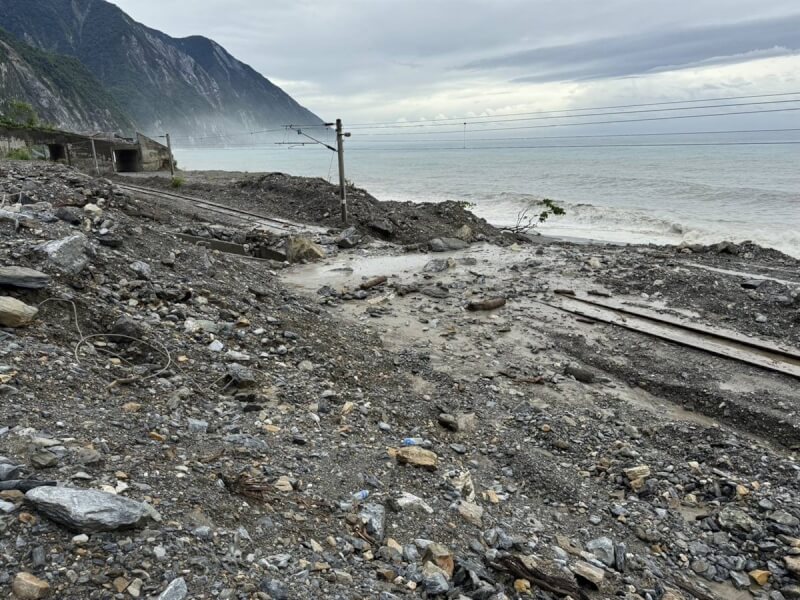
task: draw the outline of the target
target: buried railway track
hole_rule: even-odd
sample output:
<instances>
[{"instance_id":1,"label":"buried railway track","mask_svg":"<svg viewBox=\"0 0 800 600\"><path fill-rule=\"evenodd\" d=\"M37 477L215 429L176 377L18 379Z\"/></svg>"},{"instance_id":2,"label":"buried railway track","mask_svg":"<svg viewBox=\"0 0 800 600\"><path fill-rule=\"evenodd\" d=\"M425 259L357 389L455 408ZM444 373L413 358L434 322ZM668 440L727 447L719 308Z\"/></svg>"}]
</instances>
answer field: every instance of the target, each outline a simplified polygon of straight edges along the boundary
<instances>
[{"instance_id":1,"label":"buried railway track","mask_svg":"<svg viewBox=\"0 0 800 600\"><path fill-rule=\"evenodd\" d=\"M633 306L587 298L561 292L557 303L538 300L540 304L593 321L606 323L699 350L752 365L800 379L800 350L747 336L731 331L670 318Z\"/></svg>"},{"instance_id":2,"label":"buried railway track","mask_svg":"<svg viewBox=\"0 0 800 600\"><path fill-rule=\"evenodd\" d=\"M124 183L115 182L116 186L126 191L139 194L164 201L178 201L187 203L196 209L229 217L277 232L286 233L309 232L326 232L323 228L271 217L191 196Z\"/></svg>"}]
</instances>

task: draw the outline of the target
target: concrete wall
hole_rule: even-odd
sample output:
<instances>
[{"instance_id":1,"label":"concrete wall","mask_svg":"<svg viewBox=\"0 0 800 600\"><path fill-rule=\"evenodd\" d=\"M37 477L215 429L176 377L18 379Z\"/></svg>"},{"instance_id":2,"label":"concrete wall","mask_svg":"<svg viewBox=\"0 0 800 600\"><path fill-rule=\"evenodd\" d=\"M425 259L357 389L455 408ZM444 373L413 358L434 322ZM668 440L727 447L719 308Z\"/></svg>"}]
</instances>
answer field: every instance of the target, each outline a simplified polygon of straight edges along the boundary
<instances>
[{"instance_id":1,"label":"concrete wall","mask_svg":"<svg viewBox=\"0 0 800 600\"><path fill-rule=\"evenodd\" d=\"M143 171L150 171L169 170L169 150L163 145L140 133L137 133L137 141L140 147L141 155L141 167Z\"/></svg>"}]
</instances>

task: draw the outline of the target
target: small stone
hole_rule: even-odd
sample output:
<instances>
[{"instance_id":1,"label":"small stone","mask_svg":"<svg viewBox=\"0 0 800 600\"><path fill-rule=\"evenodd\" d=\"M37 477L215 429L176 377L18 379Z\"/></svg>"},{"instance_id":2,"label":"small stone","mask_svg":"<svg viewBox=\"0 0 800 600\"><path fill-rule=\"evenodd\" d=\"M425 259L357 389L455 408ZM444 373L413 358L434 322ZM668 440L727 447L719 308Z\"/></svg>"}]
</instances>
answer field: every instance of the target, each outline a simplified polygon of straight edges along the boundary
<instances>
[{"instance_id":1,"label":"small stone","mask_svg":"<svg viewBox=\"0 0 800 600\"><path fill-rule=\"evenodd\" d=\"M425 550L422 561L424 565L426 563L431 563L444 572L448 578L452 576L455 566L453 553L446 547L440 544L434 542L429 544Z\"/></svg>"},{"instance_id":2,"label":"small stone","mask_svg":"<svg viewBox=\"0 0 800 600\"><path fill-rule=\"evenodd\" d=\"M14 298L6 296L0 296L0 325L6 327L15 328L20 327L29 323L35 318L38 313L38 308L30 306Z\"/></svg>"},{"instance_id":3,"label":"small stone","mask_svg":"<svg viewBox=\"0 0 800 600\"><path fill-rule=\"evenodd\" d=\"M468 522L478 527L482 527L483 508L476 504L464 501L460 501L458 504L457 509L460 515Z\"/></svg>"},{"instance_id":4,"label":"small stone","mask_svg":"<svg viewBox=\"0 0 800 600\"><path fill-rule=\"evenodd\" d=\"M184 600L188 594L187 586L185 581L182 577L173 580L163 592L158 596L158 600Z\"/></svg>"},{"instance_id":5,"label":"small stone","mask_svg":"<svg viewBox=\"0 0 800 600\"><path fill-rule=\"evenodd\" d=\"M531 588L531 583L526 579L518 579L514 581L514 587L515 591L521 594L528 594Z\"/></svg>"},{"instance_id":6,"label":"small stone","mask_svg":"<svg viewBox=\"0 0 800 600\"><path fill-rule=\"evenodd\" d=\"M570 567L575 576L583 579L589 582L596 587L599 588L603 581L605 576L604 571L600 568L583 561L579 561Z\"/></svg>"},{"instance_id":7,"label":"small stone","mask_svg":"<svg viewBox=\"0 0 800 600\"><path fill-rule=\"evenodd\" d=\"M15 576L12 585L12 591L19 600L37 600L47 598L50 593L50 587L49 583L29 573L21 572Z\"/></svg>"},{"instance_id":8,"label":"small stone","mask_svg":"<svg viewBox=\"0 0 800 600\"><path fill-rule=\"evenodd\" d=\"M796 555L792 555L790 556L784 556L784 562L787 570L794 574L794 576L800 578L800 556Z\"/></svg>"},{"instance_id":9,"label":"small stone","mask_svg":"<svg viewBox=\"0 0 800 600\"><path fill-rule=\"evenodd\" d=\"M415 509L433 515L434 509L421 498L407 492L403 492L398 497L393 500L393 506L400 510L411 509Z\"/></svg>"},{"instance_id":10,"label":"small stone","mask_svg":"<svg viewBox=\"0 0 800 600\"><path fill-rule=\"evenodd\" d=\"M433 470L437 469L438 460L438 456L433 452L417 446L409 446L398 449L396 452L397 461L401 464L408 464L417 467Z\"/></svg>"},{"instance_id":11,"label":"small stone","mask_svg":"<svg viewBox=\"0 0 800 600\"><path fill-rule=\"evenodd\" d=\"M446 577L441 573L431 573L424 578L423 583L426 593L430 596L435 596L445 594L449 591L450 587Z\"/></svg>"},{"instance_id":12,"label":"small stone","mask_svg":"<svg viewBox=\"0 0 800 600\"><path fill-rule=\"evenodd\" d=\"M112 581L112 585L118 593L123 593L128 587L130 583L126 578L120 576L116 578Z\"/></svg>"},{"instance_id":13,"label":"small stone","mask_svg":"<svg viewBox=\"0 0 800 600\"><path fill-rule=\"evenodd\" d=\"M753 570L748 573L750 577L757 585L762 586L766 585L771 575L770 571L762 570Z\"/></svg>"},{"instance_id":14,"label":"small stone","mask_svg":"<svg viewBox=\"0 0 800 600\"><path fill-rule=\"evenodd\" d=\"M615 550L613 541L607 537L601 537L590 541L586 544L586 548L596 556L601 562L610 567L615 565Z\"/></svg>"}]
</instances>

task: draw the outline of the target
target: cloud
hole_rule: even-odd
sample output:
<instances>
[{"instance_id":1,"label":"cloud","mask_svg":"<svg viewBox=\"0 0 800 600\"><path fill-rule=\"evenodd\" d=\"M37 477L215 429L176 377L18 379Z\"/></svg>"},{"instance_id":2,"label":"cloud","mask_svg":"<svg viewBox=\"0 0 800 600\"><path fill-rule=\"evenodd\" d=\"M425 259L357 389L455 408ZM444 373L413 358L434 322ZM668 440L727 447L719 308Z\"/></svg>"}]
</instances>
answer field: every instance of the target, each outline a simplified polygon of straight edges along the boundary
<instances>
[{"instance_id":1,"label":"cloud","mask_svg":"<svg viewBox=\"0 0 800 600\"><path fill-rule=\"evenodd\" d=\"M800 47L800 14L793 16L761 21L691 28L590 40L564 45L541 47L473 61L458 67L463 70L478 71L535 71L535 73L517 77L512 81L531 83L598 79L631 76L667 70L676 70L701 65L741 62L765 55L775 56L797 52Z\"/></svg>"},{"instance_id":2,"label":"cloud","mask_svg":"<svg viewBox=\"0 0 800 600\"><path fill-rule=\"evenodd\" d=\"M672 0L668 3L633 0L392 0L277 0L270 2L199 0L113 0L136 19L176 37L198 34L215 39L234 55L279 84L311 109L327 118L340 115L351 121L431 118L439 114L450 115L557 108L582 102L590 105L625 92L625 102L649 101L677 93L681 98L704 93L704 80L734 96L738 90L787 91L798 64L782 60L800 47L800 15L796 0ZM659 73L703 73L686 89L666 84L677 79Z\"/></svg>"}]
</instances>

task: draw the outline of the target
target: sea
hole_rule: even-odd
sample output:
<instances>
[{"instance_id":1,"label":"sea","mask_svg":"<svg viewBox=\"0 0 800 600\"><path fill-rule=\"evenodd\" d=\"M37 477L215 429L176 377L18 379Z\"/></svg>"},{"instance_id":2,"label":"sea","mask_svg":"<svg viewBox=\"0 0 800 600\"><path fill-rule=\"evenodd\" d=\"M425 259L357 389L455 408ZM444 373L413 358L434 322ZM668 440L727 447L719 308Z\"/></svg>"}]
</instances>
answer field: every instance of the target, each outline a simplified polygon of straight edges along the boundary
<instances>
[{"instance_id":1,"label":"sea","mask_svg":"<svg viewBox=\"0 0 800 600\"><path fill-rule=\"evenodd\" d=\"M627 145L592 141L591 145L516 147L429 147L348 143L344 154L347 179L382 200L429 202L452 200L467 202L475 213L496 225L513 227L521 214L539 210L542 198L552 199L566 211L564 216L552 217L538 227L542 234L625 243L688 244L751 241L800 258L800 145L702 145L702 141L694 145ZM183 169L287 173L339 181L335 154L323 146L266 146L176 149L177 164Z\"/></svg>"}]
</instances>

